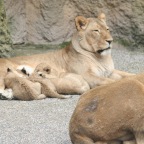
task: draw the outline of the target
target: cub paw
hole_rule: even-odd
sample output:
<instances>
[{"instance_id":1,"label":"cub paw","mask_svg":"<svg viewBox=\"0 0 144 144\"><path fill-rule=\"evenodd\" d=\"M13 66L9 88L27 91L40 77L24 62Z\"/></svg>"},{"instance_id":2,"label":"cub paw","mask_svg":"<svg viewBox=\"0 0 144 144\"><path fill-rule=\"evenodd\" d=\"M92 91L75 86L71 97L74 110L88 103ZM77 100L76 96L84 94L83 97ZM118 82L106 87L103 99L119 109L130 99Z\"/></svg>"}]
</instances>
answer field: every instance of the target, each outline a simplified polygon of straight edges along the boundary
<instances>
[{"instance_id":1,"label":"cub paw","mask_svg":"<svg viewBox=\"0 0 144 144\"><path fill-rule=\"evenodd\" d=\"M0 93L0 99L3 100L10 100L14 98L13 95L12 89L5 89L4 91Z\"/></svg>"},{"instance_id":2,"label":"cub paw","mask_svg":"<svg viewBox=\"0 0 144 144\"><path fill-rule=\"evenodd\" d=\"M66 95L62 97L64 97L64 99L68 99L73 97L70 95Z\"/></svg>"}]
</instances>

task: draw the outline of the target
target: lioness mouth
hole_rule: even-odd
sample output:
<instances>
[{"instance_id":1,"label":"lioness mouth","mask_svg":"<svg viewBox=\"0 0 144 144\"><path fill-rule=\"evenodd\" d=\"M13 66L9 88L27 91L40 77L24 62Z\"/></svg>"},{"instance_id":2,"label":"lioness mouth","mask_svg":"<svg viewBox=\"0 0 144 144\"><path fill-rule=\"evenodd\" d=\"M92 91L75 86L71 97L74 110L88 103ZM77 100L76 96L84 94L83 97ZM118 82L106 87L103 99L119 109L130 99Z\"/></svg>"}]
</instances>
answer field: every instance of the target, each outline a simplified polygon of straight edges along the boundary
<instances>
[{"instance_id":1,"label":"lioness mouth","mask_svg":"<svg viewBox=\"0 0 144 144\"><path fill-rule=\"evenodd\" d=\"M103 51L111 49L111 47L109 47L105 49L98 50L97 53L101 54Z\"/></svg>"}]
</instances>

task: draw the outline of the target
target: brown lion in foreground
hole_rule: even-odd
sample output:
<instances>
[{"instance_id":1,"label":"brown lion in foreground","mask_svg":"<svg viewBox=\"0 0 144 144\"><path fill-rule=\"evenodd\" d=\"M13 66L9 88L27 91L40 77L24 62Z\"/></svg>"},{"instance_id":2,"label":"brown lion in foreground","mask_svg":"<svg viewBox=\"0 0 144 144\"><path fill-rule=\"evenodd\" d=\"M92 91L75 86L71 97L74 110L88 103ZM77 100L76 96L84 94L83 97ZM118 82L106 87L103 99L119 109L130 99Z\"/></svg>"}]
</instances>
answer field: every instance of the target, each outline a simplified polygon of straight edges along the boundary
<instances>
[{"instance_id":1,"label":"brown lion in foreground","mask_svg":"<svg viewBox=\"0 0 144 144\"><path fill-rule=\"evenodd\" d=\"M140 74L127 78L123 79L111 84L103 86L97 87L87 92L81 96L76 107L71 119L69 128L71 140L73 144L144 144L144 74Z\"/></svg>"},{"instance_id":2,"label":"brown lion in foreground","mask_svg":"<svg viewBox=\"0 0 144 144\"><path fill-rule=\"evenodd\" d=\"M109 28L106 23L106 19L104 14L102 13L96 18L86 18L82 16L78 16L75 18L75 22L77 30L77 32L73 35L72 40L70 45L63 49L50 52L49 52L45 54L40 54L28 56L22 56L4 59L0 59L0 92L2 96L5 88L4 81L5 80L3 80L6 75L7 71L7 68L18 70L16 69L22 69L21 65L23 65L23 67L32 67L31 71L33 71L37 65L43 62L46 62L55 69L60 72L66 72L75 73L81 75L84 79L89 84L90 88L94 88L96 86L107 84L111 83L116 80L131 75L131 74L124 72L116 70L114 68L113 59L112 61L111 53L112 43L113 39L110 33Z\"/></svg>"}]
</instances>

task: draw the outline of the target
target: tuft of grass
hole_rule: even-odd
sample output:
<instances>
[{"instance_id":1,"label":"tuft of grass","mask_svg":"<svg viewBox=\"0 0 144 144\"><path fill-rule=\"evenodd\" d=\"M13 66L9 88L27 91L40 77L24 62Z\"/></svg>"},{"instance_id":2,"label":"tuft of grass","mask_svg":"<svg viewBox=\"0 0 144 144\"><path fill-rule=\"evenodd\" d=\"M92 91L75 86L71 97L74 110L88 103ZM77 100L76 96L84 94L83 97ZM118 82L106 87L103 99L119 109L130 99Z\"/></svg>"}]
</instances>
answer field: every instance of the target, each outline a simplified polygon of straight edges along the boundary
<instances>
[{"instance_id":1,"label":"tuft of grass","mask_svg":"<svg viewBox=\"0 0 144 144\"><path fill-rule=\"evenodd\" d=\"M71 43L69 42L65 42L60 44L55 45L49 44L29 44L31 43L23 44L13 45L13 50L11 56L11 57L15 56L26 55L38 54L47 52L48 51L59 49L61 49L65 47Z\"/></svg>"},{"instance_id":2,"label":"tuft of grass","mask_svg":"<svg viewBox=\"0 0 144 144\"><path fill-rule=\"evenodd\" d=\"M132 45L133 44L129 41L125 39L119 38L120 39L116 39L115 42L119 43L119 44L124 46L125 47L131 47Z\"/></svg>"},{"instance_id":3,"label":"tuft of grass","mask_svg":"<svg viewBox=\"0 0 144 144\"><path fill-rule=\"evenodd\" d=\"M71 43L69 42L64 42L60 44L55 45L57 44L30 44L32 43L21 44L13 45L13 48L16 49L60 49L65 47Z\"/></svg>"},{"instance_id":4,"label":"tuft of grass","mask_svg":"<svg viewBox=\"0 0 144 144\"><path fill-rule=\"evenodd\" d=\"M134 51L139 51L144 52L144 47L140 44L136 43L133 41L129 41L125 39L120 38L115 40L114 41L114 42L119 44L120 45L124 46L127 50Z\"/></svg>"},{"instance_id":5,"label":"tuft of grass","mask_svg":"<svg viewBox=\"0 0 144 144\"><path fill-rule=\"evenodd\" d=\"M62 49L63 48L69 45L70 44L70 40L69 42L64 42L59 45Z\"/></svg>"}]
</instances>

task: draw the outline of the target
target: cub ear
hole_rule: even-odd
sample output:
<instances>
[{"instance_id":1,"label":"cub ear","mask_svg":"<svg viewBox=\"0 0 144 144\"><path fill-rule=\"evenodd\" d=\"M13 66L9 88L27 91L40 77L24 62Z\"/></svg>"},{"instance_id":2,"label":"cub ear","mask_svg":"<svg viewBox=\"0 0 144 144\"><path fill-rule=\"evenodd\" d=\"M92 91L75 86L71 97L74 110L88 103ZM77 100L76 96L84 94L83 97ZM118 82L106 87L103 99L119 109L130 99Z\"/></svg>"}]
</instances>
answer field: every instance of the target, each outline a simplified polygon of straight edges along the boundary
<instances>
[{"instance_id":1,"label":"cub ear","mask_svg":"<svg viewBox=\"0 0 144 144\"><path fill-rule=\"evenodd\" d=\"M86 29L87 25L88 25L88 21L87 18L86 18L82 16L77 16L75 19L75 21L76 27L78 31Z\"/></svg>"},{"instance_id":2,"label":"cub ear","mask_svg":"<svg viewBox=\"0 0 144 144\"><path fill-rule=\"evenodd\" d=\"M21 72L24 73L26 76L27 74L27 72L24 67L23 69L22 67Z\"/></svg>"},{"instance_id":3,"label":"cub ear","mask_svg":"<svg viewBox=\"0 0 144 144\"><path fill-rule=\"evenodd\" d=\"M44 71L48 73L49 75L51 72L51 68L52 67L48 66L44 68Z\"/></svg>"},{"instance_id":4,"label":"cub ear","mask_svg":"<svg viewBox=\"0 0 144 144\"><path fill-rule=\"evenodd\" d=\"M98 16L98 20L99 19L104 22L106 22L106 17L104 13L100 13Z\"/></svg>"},{"instance_id":5,"label":"cub ear","mask_svg":"<svg viewBox=\"0 0 144 144\"><path fill-rule=\"evenodd\" d=\"M7 72L11 72L13 71L9 68L7 68Z\"/></svg>"}]
</instances>

